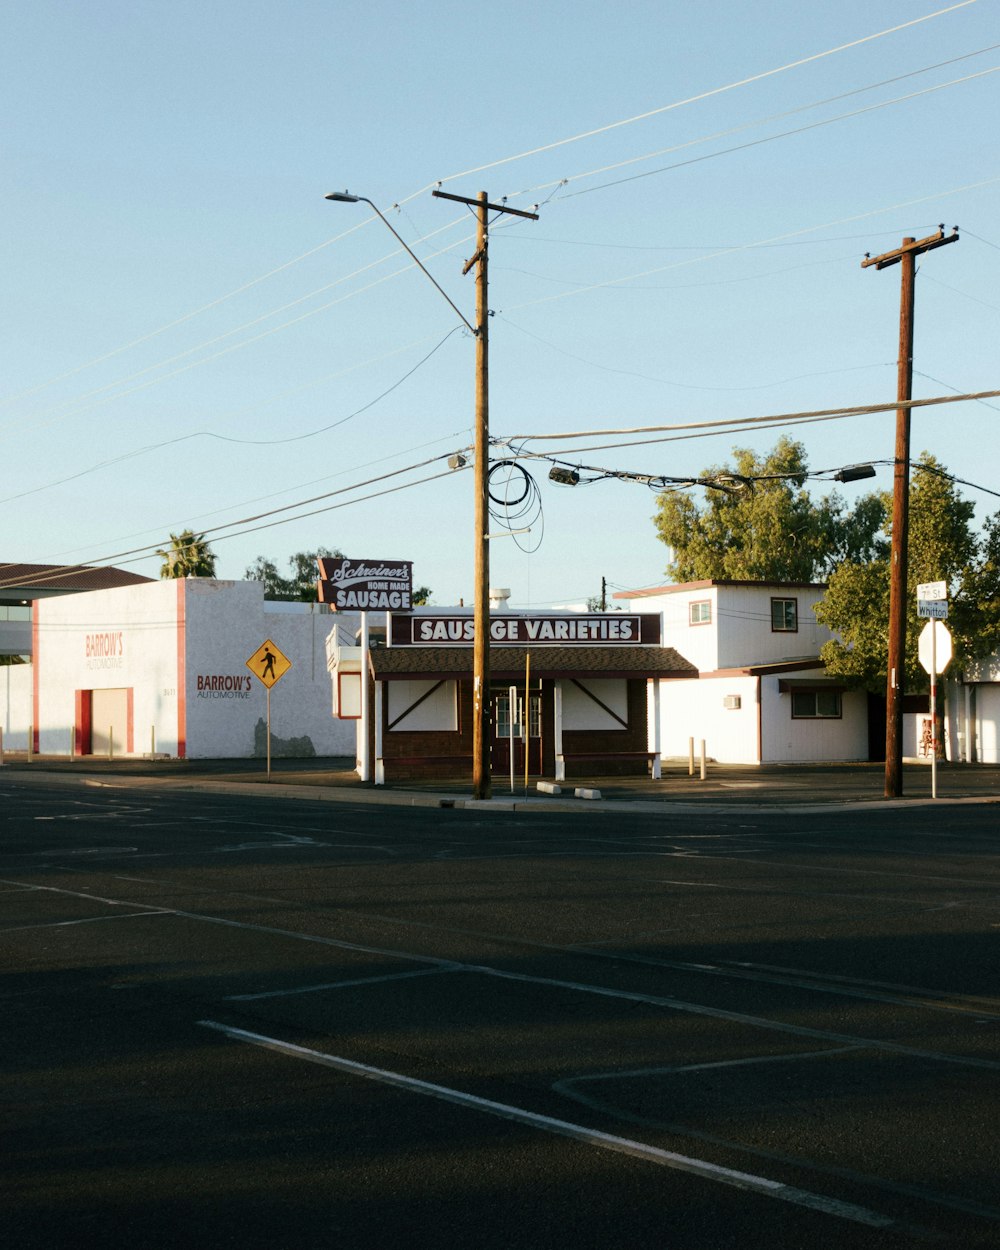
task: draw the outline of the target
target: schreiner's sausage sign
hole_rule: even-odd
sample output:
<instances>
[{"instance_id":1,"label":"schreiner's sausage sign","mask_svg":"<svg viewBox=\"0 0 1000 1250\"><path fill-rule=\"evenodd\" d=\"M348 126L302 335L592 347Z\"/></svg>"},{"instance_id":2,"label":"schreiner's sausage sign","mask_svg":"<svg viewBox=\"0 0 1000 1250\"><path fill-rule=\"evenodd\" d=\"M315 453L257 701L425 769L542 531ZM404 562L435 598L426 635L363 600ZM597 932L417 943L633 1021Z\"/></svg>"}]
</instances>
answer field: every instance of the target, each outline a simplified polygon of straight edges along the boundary
<instances>
[{"instance_id":1,"label":"schreiner's sausage sign","mask_svg":"<svg viewBox=\"0 0 1000 1250\"><path fill-rule=\"evenodd\" d=\"M333 610L395 610L409 611L412 607L412 562L394 560L342 558L319 558L317 562L321 576L318 586L319 601L330 605Z\"/></svg>"}]
</instances>

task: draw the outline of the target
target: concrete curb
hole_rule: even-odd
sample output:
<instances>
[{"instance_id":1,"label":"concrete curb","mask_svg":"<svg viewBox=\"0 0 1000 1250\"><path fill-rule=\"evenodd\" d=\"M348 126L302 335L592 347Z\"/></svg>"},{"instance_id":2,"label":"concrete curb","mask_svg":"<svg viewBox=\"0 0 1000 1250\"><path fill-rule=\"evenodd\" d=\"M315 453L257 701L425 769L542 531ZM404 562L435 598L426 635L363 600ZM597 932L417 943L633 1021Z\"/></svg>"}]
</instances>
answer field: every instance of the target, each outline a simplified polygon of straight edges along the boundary
<instances>
[{"instance_id":1,"label":"concrete curb","mask_svg":"<svg viewBox=\"0 0 1000 1250\"><path fill-rule=\"evenodd\" d=\"M25 768L0 770L0 783L27 784L42 782L55 786L78 786L125 791L173 790L184 793L232 794L247 797L276 798L311 802L413 807L486 812L598 814L602 812L635 813L667 815L696 813L759 815L776 813L813 814L846 810L854 812L895 810L931 806L938 809L955 805L1000 803L1000 796L969 796L933 799L925 796L895 799L847 798L818 803L789 798L787 802L744 800L715 801L711 797L691 802L667 795L656 799L593 799L594 790L577 796L563 793L558 795L499 796L484 800L445 793L342 786L314 786L277 782L247 782L143 776L139 777L99 775L83 772L46 771L42 765Z\"/></svg>"}]
</instances>

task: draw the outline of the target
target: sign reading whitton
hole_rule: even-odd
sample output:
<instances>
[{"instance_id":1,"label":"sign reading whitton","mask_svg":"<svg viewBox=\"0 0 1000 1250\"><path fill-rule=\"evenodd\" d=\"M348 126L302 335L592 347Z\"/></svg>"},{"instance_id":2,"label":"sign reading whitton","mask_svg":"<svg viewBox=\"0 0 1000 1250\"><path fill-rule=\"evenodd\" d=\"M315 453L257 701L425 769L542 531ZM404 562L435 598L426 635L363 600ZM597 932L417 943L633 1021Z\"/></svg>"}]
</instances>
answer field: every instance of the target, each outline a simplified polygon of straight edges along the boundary
<instances>
[{"instance_id":1,"label":"sign reading whitton","mask_svg":"<svg viewBox=\"0 0 1000 1250\"><path fill-rule=\"evenodd\" d=\"M318 584L319 601L328 604L335 610L396 610L409 611L412 607L412 562L393 560L367 559L318 558L321 579Z\"/></svg>"},{"instance_id":2,"label":"sign reading whitton","mask_svg":"<svg viewBox=\"0 0 1000 1250\"><path fill-rule=\"evenodd\" d=\"M558 646L619 646L660 643L660 618L658 614L607 614L515 615L493 616L490 621L490 639L493 644L515 646L553 645ZM474 640L474 618L468 615L422 614L404 617L392 617L392 646L471 646Z\"/></svg>"}]
</instances>

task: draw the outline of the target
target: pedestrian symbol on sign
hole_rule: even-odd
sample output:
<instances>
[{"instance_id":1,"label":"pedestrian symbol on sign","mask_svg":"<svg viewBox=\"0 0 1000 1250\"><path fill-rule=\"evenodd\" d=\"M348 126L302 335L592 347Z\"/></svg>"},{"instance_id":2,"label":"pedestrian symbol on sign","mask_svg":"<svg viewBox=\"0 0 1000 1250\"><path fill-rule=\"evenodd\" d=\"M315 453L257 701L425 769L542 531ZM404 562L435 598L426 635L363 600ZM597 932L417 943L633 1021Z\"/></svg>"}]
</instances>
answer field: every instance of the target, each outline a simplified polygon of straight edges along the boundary
<instances>
[{"instance_id":1,"label":"pedestrian symbol on sign","mask_svg":"<svg viewBox=\"0 0 1000 1250\"><path fill-rule=\"evenodd\" d=\"M287 658L271 640L267 640L246 662L247 666L262 683L269 689L292 667L291 661Z\"/></svg>"}]
</instances>

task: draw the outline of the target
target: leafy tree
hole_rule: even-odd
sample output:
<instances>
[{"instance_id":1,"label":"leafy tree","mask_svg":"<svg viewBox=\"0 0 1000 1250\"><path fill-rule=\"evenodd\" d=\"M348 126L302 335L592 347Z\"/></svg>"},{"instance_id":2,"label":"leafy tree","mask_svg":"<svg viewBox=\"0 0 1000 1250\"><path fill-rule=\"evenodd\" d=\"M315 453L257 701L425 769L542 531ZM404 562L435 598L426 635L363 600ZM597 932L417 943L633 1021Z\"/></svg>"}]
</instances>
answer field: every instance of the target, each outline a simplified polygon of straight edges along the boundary
<instances>
[{"instance_id":1,"label":"leafy tree","mask_svg":"<svg viewBox=\"0 0 1000 1250\"><path fill-rule=\"evenodd\" d=\"M960 668L973 659L989 654L1000 645L1000 513L987 522L982 540L972 530L974 505L960 497L956 487L934 458L924 452L913 472L910 487L908 537L907 634L905 689L926 690L927 678L918 659L918 638L925 622L917 616L916 587L921 582L943 580L950 586L949 626L953 639L955 667ZM890 561L887 553L871 561L846 560L831 574L825 598L816 608L817 619L838 633L839 638L824 645L821 653L829 673L876 692L884 692L887 676ZM883 496L887 517L891 511L891 496ZM892 537L890 519L885 526L886 543Z\"/></svg>"},{"instance_id":2,"label":"leafy tree","mask_svg":"<svg viewBox=\"0 0 1000 1250\"><path fill-rule=\"evenodd\" d=\"M735 465L712 466L704 471L701 479L719 484L708 490L704 506L699 507L688 494L667 490L660 495L654 521L660 537L673 553L666 572L677 581L708 579L809 582L823 579L843 558L865 560L881 552L883 545L878 536L885 517L884 502L876 495L865 496L850 513L836 491L816 502L803 486L809 473L803 445L782 435L772 452L760 459L749 449L734 448Z\"/></svg>"},{"instance_id":3,"label":"leafy tree","mask_svg":"<svg viewBox=\"0 0 1000 1250\"><path fill-rule=\"evenodd\" d=\"M343 552L322 547L314 551L298 552L289 557L288 564L291 576L287 578L281 576L275 563L267 557L257 556L253 563L245 570L244 577L248 580L261 581L264 585L265 597L272 600L315 602L317 598L317 583L319 576L317 562L318 558L342 558Z\"/></svg>"},{"instance_id":4,"label":"leafy tree","mask_svg":"<svg viewBox=\"0 0 1000 1250\"><path fill-rule=\"evenodd\" d=\"M428 604L432 593L431 589L426 586L422 586L415 589L411 597L412 604L415 606L423 606Z\"/></svg>"},{"instance_id":5,"label":"leafy tree","mask_svg":"<svg viewBox=\"0 0 1000 1250\"><path fill-rule=\"evenodd\" d=\"M170 534L171 544L169 549L160 549L156 553L163 561L160 571L160 579L175 579L189 577L203 577L210 578L215 576L216 558L205 538L205 534L197 535L189 529L184 529L180 535Z\"/></svg>"}]
</instances>

